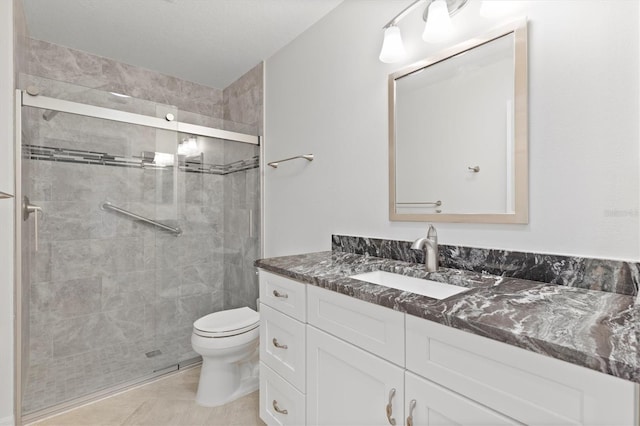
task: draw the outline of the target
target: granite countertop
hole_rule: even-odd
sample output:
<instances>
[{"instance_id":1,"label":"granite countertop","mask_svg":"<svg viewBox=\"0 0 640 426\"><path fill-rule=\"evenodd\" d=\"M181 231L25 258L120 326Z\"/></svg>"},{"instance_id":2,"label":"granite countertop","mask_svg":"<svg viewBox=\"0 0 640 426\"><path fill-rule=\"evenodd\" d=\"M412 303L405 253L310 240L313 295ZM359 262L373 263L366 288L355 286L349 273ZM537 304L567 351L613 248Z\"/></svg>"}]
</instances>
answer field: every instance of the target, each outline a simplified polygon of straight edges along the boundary
<instances>
[{"instance_id":1,"label":"granite countertop","mask_svg":"<svg viewBox=\"0 0 640 426\"><path fill-rule=\"evenodd\" d=\"M254 263L259 268L349 296L433 321L624 379L640 383L640 304L636 304L636 296L583 289L461 270L442 268L437 272L427 273L423 265L357 254L328 251L258 260ZM349 278L351 274L382 270L471 288L471 290L440 300Z\"/></svg>"}]
</instances>

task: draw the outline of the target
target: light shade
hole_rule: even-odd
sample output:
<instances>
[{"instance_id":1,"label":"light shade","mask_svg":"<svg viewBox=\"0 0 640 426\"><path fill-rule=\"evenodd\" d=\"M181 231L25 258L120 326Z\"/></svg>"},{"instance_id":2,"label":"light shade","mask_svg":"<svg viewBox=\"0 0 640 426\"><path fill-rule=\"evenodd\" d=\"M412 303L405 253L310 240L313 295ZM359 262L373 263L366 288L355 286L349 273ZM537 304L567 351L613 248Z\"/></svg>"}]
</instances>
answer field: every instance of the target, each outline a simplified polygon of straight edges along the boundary
<instances>
[{"instance_id":1,"label":"light shade","mask_svg":"<svg viewBox=\"0 0 640 426\"><path fill-rule=\"evenodd\" d=\"M397 26L391 26L385 29L383 43L379 59L385 63L394 63L403 59L405 55L405 49L402 40L400 30Z\"/></svg>"},{"instance_id":2,"label":"light shade","mask_svg":"<svg viewBox=\"0 0 640 426\"><path fill-rule=\"evenodd\" d=\"M197 142L197 137L191 136L187 139L183 140L183 142L178 145L178 154L183 155L189 157L200 155L200 151Z\"/></svg>"},{"instance_id":3,"label":"light shade","mask_svg":"<svg viewBox=\"0 0 640 426\"><path fill-rule=\"evenodd\" d=\"M435 0L429 5L428 12L428 17L422 37L425 42L439 42L444 40L452 33L453 28L446 1L444 0Z\"/></svg>"},{"instance_id":4,"label":"light shade","mask_svg":"<svg viewBox=\"0 0 640 426\"><path fill-rule=\"evenodd\" d=\"M153 163L157 166L164 167L173 165L175 160L174 155L172 154L167 153L155 152L154 159Z\"/></svg>"}]
</instances>

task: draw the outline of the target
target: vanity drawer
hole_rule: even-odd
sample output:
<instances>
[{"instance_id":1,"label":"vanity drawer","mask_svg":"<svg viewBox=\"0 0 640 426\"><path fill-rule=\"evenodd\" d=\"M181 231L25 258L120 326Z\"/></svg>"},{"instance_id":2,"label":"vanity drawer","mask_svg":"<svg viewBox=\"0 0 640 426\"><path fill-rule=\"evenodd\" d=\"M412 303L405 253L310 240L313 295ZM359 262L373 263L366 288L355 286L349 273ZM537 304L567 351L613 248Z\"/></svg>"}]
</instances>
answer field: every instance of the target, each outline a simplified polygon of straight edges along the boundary
<instances>
[{"instance_id":1,"label":"vanity drawer","mask_svg":"<svg viewBox=\"0 0 640 426\"><path fill-rule=\"evenodd\" d=\"M305 391L305 374L306 360L305 353L306 341L305 324L283 314L262 303L260 313L261 318L260 333L260 359L268 366L301 391Z\"/></svg>"},{"instance_id":2,"label":"vanity drawer","mask_svg":"<svg viewBox=\"0 0 640 426\"><path fill-rule=\"evenodd\" d=\"M314 286L308 286L308 323L348 342L403 367L405 360L404 348L405 344L404 313L363 301L331 291Z\"/></svg>"},{"instance_id":3,"label":"vanity drawer","mask_svg":"<svg viewBox=\"0 0 640 426\"><path fill-rule=\"evenodd\" d=\"M614 425L633 425L636 414L636 384L582 367L429 321L407 314L406 359L407 369L522 423L544 425Z\"/></svg>"},{"instance_id":4,"label":"vanity drawer","mask_svg":"<svg viewBox=\"0 0 640 426\"><path fill-rule=\"evenodd\" d=\"M278 275L261 270L259 271L260 299L261 303L265 304L298 320L304 322L306 321L306 284Z\"/></svg>"},{"instance_id":5,"label":"vanity drawer","mask_svg":"<svg viewBox=\"0 0 640 426\"><path fill-rule=\"evenodd\" d=\"M304 425L306 414L305 396L297 390L262 362L260 364L260 380L259 407L260 417L268 426L281 425Z\"/></svg>"}]
</instances>

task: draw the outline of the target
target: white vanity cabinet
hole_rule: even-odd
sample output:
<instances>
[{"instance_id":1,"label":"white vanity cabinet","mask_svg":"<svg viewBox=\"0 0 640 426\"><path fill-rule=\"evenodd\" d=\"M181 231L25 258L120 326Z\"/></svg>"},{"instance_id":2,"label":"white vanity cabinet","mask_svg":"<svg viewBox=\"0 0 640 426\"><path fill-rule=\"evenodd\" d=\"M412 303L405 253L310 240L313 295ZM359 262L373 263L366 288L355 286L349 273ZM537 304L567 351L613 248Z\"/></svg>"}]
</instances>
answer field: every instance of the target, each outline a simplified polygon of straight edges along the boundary
<instances>
[{"instance_id":1,"label":"white vanity cabinet","mask_svg":"<svg viewBox=\"0 0 640 426\"><path fill-rule=\"evenodd\" d=\"M311 285L307 285L260 270L261 312L261 337L260 416L269 425L405 425L409 426L476 425L576 425L638 426L638 385L631 382L383 307Z\"/></svg>"},{"instance_id":2,"label":"white vanity cabinet","mask_svg":"<svg viewBox=\"0 0 640 426\"><path fill-rule=\"evenodd\" d=\"M413 373L512 419L512 423L532 425L638 425L638 385L634 383L489 339L419 318L407 314L406 319L406 368ZM416 399L418 405L425 404L419 397L409 396ZM414 424L421 424L414 415Z\"/></svg>"},{"instance_id":3,"label":"white vanity cabinet","mask_svg":"<svg viewBox=\"0 0 640 426\"><path fill-rule=\"evenodd\" d=\"M404 314L402 313L317 287L309 286L307 294L307 425L379 425L402 424L404 416Z\"/></svg>"},{"instance_id":4,"label":"white vanity cabinet","mask_svg":"<svg viewBox=\"0 0 640 426\"><path fill-rule=\"evenodd\" d=\"M269 425L304 425L306 413L306 285L284 277L259 270L260 300L260 388L259 405L260 417Z\"/></svg>"},{"instance_id":5,"label":"white vanity cabinet","mask_svg":"<svg viewBox=\"0 0 640 426\"><path fill-rule=\"evenodd\" d=\"M404 380L404 369L328 334L312 326L308 326L307 331L308 342L307 351L308 358L307 389L307 425L389 425L394 418L399 425L403 422Z\"/></svg>"}]
</instances>

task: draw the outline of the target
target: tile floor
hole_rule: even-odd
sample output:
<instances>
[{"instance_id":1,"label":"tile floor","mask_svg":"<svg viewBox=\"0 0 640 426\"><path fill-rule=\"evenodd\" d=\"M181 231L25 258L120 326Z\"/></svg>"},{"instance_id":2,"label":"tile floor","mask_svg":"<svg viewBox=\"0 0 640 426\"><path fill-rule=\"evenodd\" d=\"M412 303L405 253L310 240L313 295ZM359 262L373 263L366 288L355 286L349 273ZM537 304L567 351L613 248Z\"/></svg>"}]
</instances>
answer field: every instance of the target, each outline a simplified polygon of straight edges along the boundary
<instances>
[{"instance_id":1,"label":"tile floor","mask_svg":"<svg viewBox=\"0 0 640 426\"><path fill-rule=\"evenodd\" d=\"M202 407L196 404L195 399L200 368L196 367L154 382L38 422L29 426L105 426L128 425L145 425L162 426L166 425L189 426L204 425L219 426L264 426L258 415L258 391L223 406L212 408Z\"/></svg>"},{"instance_id":2,"label":"tile floor","mask_svg":"<svg viewBox=\"0 0 640 426\"><path fill-rule=\"evenodd\" d=\"M190 329L185 333L170 333L165 336L125 343L61 358L52 358L38 364L29 366L24 384L23 405L23 412L27 414L118 385L146 375L150 375L154 370L162 369L177 363L187 365L199 356L191 350ZM148 358L144 354L151 348L161 349L161 355ZM189 336L186 340L183 335Z\"/></svg>"}]
</instances>

